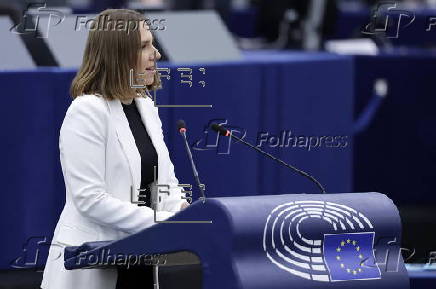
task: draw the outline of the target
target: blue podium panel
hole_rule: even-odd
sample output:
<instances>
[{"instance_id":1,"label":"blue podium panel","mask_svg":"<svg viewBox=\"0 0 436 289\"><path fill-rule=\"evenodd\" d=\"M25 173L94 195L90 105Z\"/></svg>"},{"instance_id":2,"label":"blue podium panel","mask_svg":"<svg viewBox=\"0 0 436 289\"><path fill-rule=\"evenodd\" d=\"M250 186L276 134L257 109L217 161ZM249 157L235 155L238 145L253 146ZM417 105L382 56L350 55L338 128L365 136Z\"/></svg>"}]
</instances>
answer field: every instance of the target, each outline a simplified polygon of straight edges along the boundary
<instances>
[{"instance_id":1,"label":"blue podium panel","mask_svg":"<svg viewBox=\"0 0 436 289\"><path fill-rule=\"evenodd\" d=\"M388 93L368 129L354 137L354 189L358 191L376 190L386 192L390 198L394 199L398 205L428 204L436 200L433 187L436 169L436 134L434 128L436 124L436 116L433 109L436 104L436 100L433 96L436 92L436 86L432 75L436 62L436 56L425 54L411 53L407 55L400 52L394 54L375 56L355 56L355 107L356 115L363 111L373 95L373 88L375 80L381 78L386 79L388 86Z\"/></svg>"},{"instance_id":2,"label":"blue podium panel","mask_svg":"<svg viewBox=\"0 0 436 289\"><path fill-rule=\"evenodd\" d=\"M207 289L216 288L243 289L287 288L409 288L409 278L400 253L401 224L397 209L386 196L378 193L352 193L317 195L310 194L290 195L274 195L210 198L204 203L197 201L188 208L172 217L168 221L186 221L209 220L213 223L160 223L124 239L107 243L86 243L80 247L67 248L64 256L66 269L73 269L117 265L106 262L110 256L131 256L145 254L163 254L181 251L189 251L195 253L201 261L203 272L203 288Z\"/></svg>"},{"instance_id":3,"label":"blue podium panel","mask_svg":"<svg viewBox=\"0 0 436 289\"><path fill-rule=\"evenodd\" d=\"M436 281L436 272L433 270L429 271L425 270L411 270L413 271L409 271L410 282L411 288L416 289L424 289L431 288L435 287Z\"/></svg>"}]
</instances>

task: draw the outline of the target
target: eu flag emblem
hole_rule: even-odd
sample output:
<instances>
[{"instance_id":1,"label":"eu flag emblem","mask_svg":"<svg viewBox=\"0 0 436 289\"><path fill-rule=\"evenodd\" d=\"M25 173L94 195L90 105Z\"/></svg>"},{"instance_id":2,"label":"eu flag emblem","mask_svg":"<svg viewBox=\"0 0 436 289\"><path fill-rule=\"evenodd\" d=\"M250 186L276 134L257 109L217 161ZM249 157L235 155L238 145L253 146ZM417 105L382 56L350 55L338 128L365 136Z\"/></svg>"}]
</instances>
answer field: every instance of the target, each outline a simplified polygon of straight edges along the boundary
<instances>
[{"instance_id":1,"label":"eu flag emblem","mask_svg":"<svg viewBox=\"0 0 436 289\"><path fill-rule=\"evenodd\" d=\"M380 270L375 261L373 248L374 236L374 232L364 232L362 233L332 234L325 234L323 243L324 257L325 262L329 271L331 281L365 280L372 279L377 279L381 278Z\"/></svg>"}]
</instances>

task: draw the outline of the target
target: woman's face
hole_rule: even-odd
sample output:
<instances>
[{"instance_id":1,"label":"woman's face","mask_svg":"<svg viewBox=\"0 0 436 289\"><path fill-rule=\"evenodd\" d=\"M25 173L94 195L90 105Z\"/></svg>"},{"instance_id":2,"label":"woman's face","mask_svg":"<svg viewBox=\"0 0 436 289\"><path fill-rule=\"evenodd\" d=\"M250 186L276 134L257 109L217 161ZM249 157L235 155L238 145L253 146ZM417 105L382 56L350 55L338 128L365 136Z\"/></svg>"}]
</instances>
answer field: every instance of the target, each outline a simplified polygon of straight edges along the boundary
<instances>
[{"instance_id":1,"label":"woman's face","mask_svg":"<svg viewBox=\"0 0 436 289\"><path fill-rule=\"evenodd\" d=\"M139 25L140 36L141 40L140 57L138 61L138 73L145 73L140 77L144 79L144 85L151 85L153 82L155 73L157 73L155 69L156 67L155 62L159 60L161 57L160 53L157 50L153 45L153 37L146 23L145 25Z\"/></svg>"}]
</instances>

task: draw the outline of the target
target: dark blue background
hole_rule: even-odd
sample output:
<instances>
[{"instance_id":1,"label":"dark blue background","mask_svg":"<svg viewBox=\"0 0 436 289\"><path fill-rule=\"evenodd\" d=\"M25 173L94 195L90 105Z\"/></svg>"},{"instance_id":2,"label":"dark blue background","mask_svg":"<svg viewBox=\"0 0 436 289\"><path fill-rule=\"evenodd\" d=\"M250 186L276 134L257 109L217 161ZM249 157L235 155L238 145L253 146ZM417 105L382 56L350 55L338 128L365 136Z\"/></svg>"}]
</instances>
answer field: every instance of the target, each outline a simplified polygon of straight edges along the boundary
<instances>
[{"instance_id":1,"label":"dark blue background","mask_svg":"<svg viewBox=\"0 0 436 289\"><path fill-rule=\"evenodd\" d=\"M188 89L178 82L176 67L172 66L172 80L164 80L164 89L157 94L158 104L212 104L214 108L159 108L166 140L180 183L194 184L192 174L182 141L175 128L175 120L182 118L187 121L189 142L193 144L204 137L204 129L211 119L227 119L229 125L246 131L246 140L255 144L258 132L278 134L283 130L291 130L294 134L307 136L350 135L348 148L320 148L309 151L303 148L263 148L274 155L314 175L330 193L361 191L377 191L388 194L398 205L412 203L425 205L434 201L431 180L435 174L434 147L435 141L433 108L435 85L431 72L436 63L435 56L395 55L359 57L334 56L327 54L261 52L248 54L241 62L204 65L207 75L201 76L196 69L201 66L185 65L194 69L194 86ZM3 93L3 103L0 107L2 119L2 179L3 187L0 212L1 228L6 237L2 238L1 245L9 249L0 256L0 268L7 269L11 261L21 255L23 245L28 238L38 236L50 238L64 202L65 190L59 161L58 140L59 131L65 112L71 101L68 90L75 71L49 68L36 71L0 72L0 83ZM230 154L218 154L216 150L193 151L202 182L206 184L206 193L208 197L295 193L318 193L316 185L238 143L231 143ZM353 138L351 129L355 118L372 97L373 81L380 77L387 78L389 85L389 93L367 130ZM204 89L197 84L201 80L207 81ZM198 192L194 187L194 199L198 199ZM41 257L38 263L42 265L45 258ZM163 62L159 67L170 67Z\"/></svg>"}]
</instances>

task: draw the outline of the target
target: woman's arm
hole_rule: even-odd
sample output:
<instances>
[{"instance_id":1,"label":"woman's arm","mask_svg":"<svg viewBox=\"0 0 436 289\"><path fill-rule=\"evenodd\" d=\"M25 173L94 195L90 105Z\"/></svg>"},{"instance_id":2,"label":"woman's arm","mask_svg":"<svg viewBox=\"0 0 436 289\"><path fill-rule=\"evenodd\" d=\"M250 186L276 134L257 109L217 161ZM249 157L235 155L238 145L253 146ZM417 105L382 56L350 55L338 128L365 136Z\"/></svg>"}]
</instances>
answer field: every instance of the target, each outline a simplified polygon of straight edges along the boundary
<instances>
[{"instance_id":1,"label":"woman's arm","mask_svg":"<svg viewBox=\"0 0 436 289\"><path fill-rule=\"evenodd\" d=\"M175 175L174 168L174 167L168 155L169 167L169 187L170 195L165 199L165 203L164 204L163 209L172 212L177 212L185 208L191 204L189 203L188 203L186 199L182 199L185 195L186 194L182 193L183 188L182 188L178 186L179 184L178 180Z\"/></svg>"},{"instance_id":2,"label":"woman's arm","mask_svg":"<svg viewBox=\"0 0 436 289\"><path fill-rule=\"evenodd\" d=\"M76 207L80 213L98 223L129 233L135 233L154 224L154 211L148 207L140 207L129 202L122 201L107 193L105 181L105 168L106 164L105 155L109 114L105 108L106 103L102 99L86 96L82 96L75 99L67 111L60 133L60 153L65 176L65 183ZM159 221L164 220L175 213L164 211L159 211L156 216Z\"/></svg>"}]
</instances>

